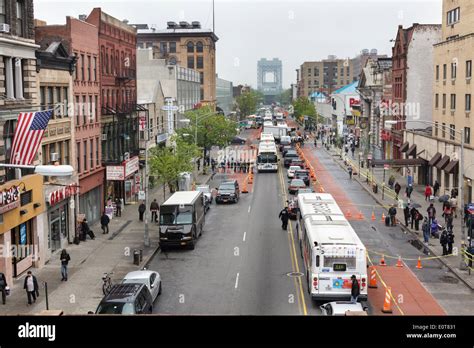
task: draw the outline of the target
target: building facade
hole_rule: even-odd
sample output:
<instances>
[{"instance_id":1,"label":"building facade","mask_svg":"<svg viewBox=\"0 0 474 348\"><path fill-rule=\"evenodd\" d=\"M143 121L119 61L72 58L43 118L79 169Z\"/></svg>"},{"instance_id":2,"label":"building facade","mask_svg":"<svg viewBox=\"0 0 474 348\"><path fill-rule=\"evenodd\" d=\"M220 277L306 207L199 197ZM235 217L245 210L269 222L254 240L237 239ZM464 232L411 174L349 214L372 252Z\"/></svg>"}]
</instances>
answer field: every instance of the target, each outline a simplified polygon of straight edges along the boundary
<instances>
[{"instance_id":1,"label":"building facade","mask_svg":"<svg viewBox=\"0 0 474 348\"><path fill-rule=\"evenodd\" d=\"M216 89L217 103L217 107L222 111L224 115L228 115L232 112L234 103L233 92L233 85L231 81L225 80L217 77L217 85Z\"/></svg>"},{"instance_id":2,"label":"building facade","mask_svg":"<svg viewBox=\"0 0 474 348\"><path fill-rule=\"evenodd\" d=\"M371 49L369 52L369 49L363 49L357 56L352 59L353 69L353 78L358 81L363 68L366 64L368 59L388 58L388 56L386 55L379 55L377 49Z\"/></svg>"},{"instance_id":3,"label":"building facade","mask_svg":"<svg viewBox=\"0 0 474 348\"><path fill-rule=\"evenodd\" d=\"M182 67L198 71L200 76L200 101L204 104L212 104L214 107L216 103L216 44L218 38L211 29L202 29L200 22L193 22L190 24L186 22L181 22L178 24L174 22L167 22L167 29L161 30L154 28L150 28L146 25L136 25L138 29L138 47L143 48L155 47L158 51L156 58L166 59L170 65L178 65Z\"/></svg>"},{"instance_id":4,"label":"building facade","mask_svg":"<svg viewBox=\"0 0 474 348\"><path fill-rule=\"evenodd\" d=\"M60 41L68 53L76 57L76 67L73 77L73 94L68 103L74 112L73 127L75 139L70 146L74 152L72 163L78 171L80 188L79 211L92 223L98 221L103 203L103 189L105 173L102 163L101 145L102 139L100 116L100 108L101 98L99 66L100 62L98 36L98 27L83 20L70 17L66 17L66 25L47 25L43 22L36 21L37 25L35 29L36 41L43 48L49 46L52 42Z\"/></svg>"}]
</instances>

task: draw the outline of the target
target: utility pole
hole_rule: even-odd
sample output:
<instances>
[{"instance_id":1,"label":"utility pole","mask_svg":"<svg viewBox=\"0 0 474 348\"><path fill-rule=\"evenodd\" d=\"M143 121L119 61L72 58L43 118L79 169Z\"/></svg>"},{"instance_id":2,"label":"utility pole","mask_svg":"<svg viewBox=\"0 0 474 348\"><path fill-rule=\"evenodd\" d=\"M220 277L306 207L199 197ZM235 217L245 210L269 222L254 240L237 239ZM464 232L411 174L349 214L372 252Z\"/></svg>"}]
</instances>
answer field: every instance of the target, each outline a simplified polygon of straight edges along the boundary
<instances>
[{"instance_id":1,"label":"utility pole","mask_svg":"<svg viewBox=\"0 0 474 348\"><path fill-rule=\"evenodd\" d=\"M212 1L212 5L213 21L213 33L215 33L215 0Z\"/></svg>"},{"instance_id":2,"label":"utility pole","mask_svg":"<svg viewBox=\"0 0 474 348\"><path fill-rule=\"evenodd\" d=\"M146 112L146 127L145 150L145 173L144 177L145 195L145 203L146 207L145 214L145 224L144 239L144 243L145 247L150 247L149 224L148 214L149 202L149 190L148 167L148 151L150 134L149 119L149 109Z\"/></svg>"}]
</instances>

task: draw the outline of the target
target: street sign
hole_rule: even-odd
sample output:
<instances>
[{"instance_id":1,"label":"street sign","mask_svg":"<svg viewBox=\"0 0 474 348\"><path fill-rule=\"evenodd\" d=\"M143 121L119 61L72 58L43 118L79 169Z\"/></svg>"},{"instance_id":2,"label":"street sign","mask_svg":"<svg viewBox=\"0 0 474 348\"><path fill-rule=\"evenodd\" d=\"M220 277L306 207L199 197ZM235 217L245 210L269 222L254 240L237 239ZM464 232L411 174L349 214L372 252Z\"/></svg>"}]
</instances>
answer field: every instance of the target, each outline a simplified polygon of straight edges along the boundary
<instances>
[{"instance_id":1,"label":"street sign","mask_svg":"<svg viewBox=\"0 0 474 348\"><path fill-rule=\"evenodd\" d=\"M166 111L176 111L178 110L178 106L170 105L166 105L162 107L161 110Z\"/></svg>"}]
</instances>

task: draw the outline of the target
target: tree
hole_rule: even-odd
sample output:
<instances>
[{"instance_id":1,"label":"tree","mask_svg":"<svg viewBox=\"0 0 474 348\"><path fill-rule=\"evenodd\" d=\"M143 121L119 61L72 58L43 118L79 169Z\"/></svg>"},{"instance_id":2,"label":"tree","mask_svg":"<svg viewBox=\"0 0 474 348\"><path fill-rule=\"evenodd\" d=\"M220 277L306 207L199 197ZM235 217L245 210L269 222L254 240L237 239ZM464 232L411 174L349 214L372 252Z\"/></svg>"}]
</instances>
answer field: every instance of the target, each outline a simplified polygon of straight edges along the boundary
<instances>
[{"instance_id":1,"label":"tree","mask_svg":"<svg viewBox=\"0 0 474 348\"><path fill-rule=\"evenodd\" d=\"M304 122L304 116L308 116L309 118L313 120L317 123L318 119L318 117L314 104L306 97L299 97L298 99L293 102L294 111L294 115L297 120L301 122Z\"/></svg>"},{"instance_id":2,"label":"tree","mask_svg":"<svg viewBox=\"0 0 474 348\"><path fill-rule=\"evenodd\" d=\"M150 171L151 176L154 176L158 183L163 185L164 197L165 195L165 185L168 185L170 192L174 192L176 183L179 178L180 173L185 172L191 172L193 169L192 159L198 156L199 151L194 144L190 144L175 136L171 141L177 145L174 147L156 147L150 150L150 155L149 159Z\"/></svg>"},{"instance_id":3,"label":"tree","mask_svg":"<svg viewBox=\"0 0 474 348\"><path fill-rule=\"evenodd\" d=\"M260 102L263 101L263 96L261 92L250 89L249 91L244 92L236 98L236 103L238 108L240 112L241 119L255 113Z\"/></svg>"},{"instance_id":4,"label":"tree","mask_svg":"<svg viewBox=\"0 0 474 348\"><path fill-rule=\"evenodd\" d=\"M289 105L291 104L292 94L292 90L290 89L285 89L287 90L283 90L277 97L277 99L281 106L282 105Z\"/></svg>"}]
</instances>

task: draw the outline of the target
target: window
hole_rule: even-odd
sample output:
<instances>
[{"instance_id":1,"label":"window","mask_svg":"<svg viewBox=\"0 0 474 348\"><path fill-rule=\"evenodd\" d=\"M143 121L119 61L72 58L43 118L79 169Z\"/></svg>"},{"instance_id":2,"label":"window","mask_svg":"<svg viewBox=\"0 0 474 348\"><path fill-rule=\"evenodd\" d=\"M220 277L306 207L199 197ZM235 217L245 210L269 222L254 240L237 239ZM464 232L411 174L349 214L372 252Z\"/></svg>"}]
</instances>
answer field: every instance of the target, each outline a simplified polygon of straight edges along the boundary
<instances>
[{"instance_id":1,"label":"window","mask_svg":"<svg viewBox=\"0 0 474 348\"><path fill-rule=\"evenodd\" d=\"M202 87L200 90L200 100L204 100L204 90Z\"/></svg>"},{"instance_id":2,"label":"window","mask_svg":"<svg viewBox=\"0 0 474 348\"><path fill-rule=\"evenodd\" d=\"M439 105L439 94L435 94L435 108L438 109Z\"/></svg>"},{"instance_id":3,"label":"window","mask_svg":"<svg viewBox=\"0 0 474 348\"><path fill-rule=\"evenodd\" d=\"M435 122L434 133L436 137L438 136L439 122L435 121L437 122Z\"/></svg>"},{"instance_id":4,"label":"window","mask_svg":"<svg viewBox=\"0 0 474 348\"><path fill-rule=\"evenodd\" d=\"M60 118L62 117L62 100L61 91L61 87L57 87L56 90L56 99L54 107L55 109L55 115Z\"/></svg>"},{"instance_id":5,"label":"window","mask_svg":"<svg viewBox=\"0 0 474 348\"><path fill-rule=\"evenodd\" d=\"M199 73L200 77L200 84L203 85L204 83L204 73L202 72Z\"/></svg>"},{"instance_id":6,"label":"window","mask_svg":"<svg viewBox=\"0 0 474 348\"><path fill-rule=\"evenodd\" d=\"M447 99L447 98L446 94L443 94L442 108L445 109L446 109Z\"/></svg>"},{"instance_id":7,"label":"window","mask_svg":"<svg viewBox=\"0 0 474 348\"><path fill-rule=\"evenodd\" d=\"M93 57L93 81L97 81L97 57Z\"/></svg>"},{"instance_id":8,"label":"window","mask_svg":"<svg viewBox=\"0 0 474 348\"><path fill-rule=\"evenodd\" d=\"M190 53L194 53L194 43L192 42L188 42L187 45L187 52Z\"/></svg>"},{"instance_id":9,"label":"window","mask_svg":"<svg viewBox=\"0 0 474 348\"><path fill-rule=\"evenodd\" d=\"M465 97L465 110L466 112L470 112L471 110L471 94L466 94Z\"/></svg>"},{"instance_id":10,"label":"window","mask_svg":"<svg viewBox=\"0 0 474 348\"><path fill-rule=\"evenodd\" d=\"M87 153L88 155L87 148L87 141L86 139L83 143L83 148L84 148L83 153L83 157L84 163L83 161L84 167L84 171L87 171Z\"/></svg>"},{"instance_id":11,"label":"window","mask_svg":"<svg viewBox=\"0 0 474 348\"><path fill-rule=\"evenodd\" d=\"M164 54L166 54L168 52L167 47L167 42L160 42L160 52Z\"/></svg>"},{"instance_id":12,"label":"window","mask_svg":"<svg viewBox=\"0 0 474 348\"><path fill-rule=\"evenodd\" d=\"M84 54L81 54L81 80L84 81L85 81L85 58Z\"/></svg>"},{"instance_id":13,"label":"window","mask_svg":"<svg viewBox=\"0 0 474 348\"><path fill-rule=\"evenodd\" d=\"M91 56L87 56L87 61L88 81L91 81L92 80L91 71Z\"/></svg>"},{"instance_id":14,"label":"window","mask_svg":"<svg viewBox=\"0 0 474 348\"><path fill-rule=\"evenodd\" d=\"M457 8L447 12L447 25L451 25L456 23L459 22L460 18L460 9L459 7Z\"/></svg>"},{"instance_id":15,"label":"window","mask_svg":"<svg viewBox=\"0 0 474 348\"><path fill-rule=\"evenodd\" d=\"M0 0L0 23L6 23L6 13L5 4L5 0Z\"/></svg>"},{"instance_id":16,"label":"window","mask_svg":"<svg viewBox=\"0 0 474 348\"><path fill-rule=\"evenodd\" d=\"M70 163L70 140L66 140L65 142L64 140L64 163L65 165L69 165Z\"/></svg>"},{"instance_id":17,"label":"window","mask_svg":"<svg viewBox=\"0 0 474 348\"><path fill-rule=\"evenodd\" d=\"M89 96L88 114L89 118L89 122L92 123L94 119L94 113L93 100L93 96Z\"/></svg>"},{"instance_id":18,"label":"window","mask_svg":"<svg viewBox=\"0 0 474 348\"><path fill-rule=\"evenodd\" d=\"M49 109L53 108L54 104L54 88L52 87L47 87L47 96L46 105L47 109ZM54 119L55 115L53 112L53 117Z\"/></svg>"},{"instance_id":19,"label":"window","mask_svg":"<svg viewBox=\"0 0 474 348\"><path fill-rule=\"evenodd\" d=\"M17 1L16 4L16 35L19 36L23 36L24 34L24 29L23 31L24 25L24 10L23 1Z\"/></svg>"},{"instance_id":20,"label":"window","mask_svg":"<svg viewBox=\"0 0 474 348\"><path fill-rule=\"evenodd\" d=\"M468 60L470 61L466 61L466 78L470 79L472 76L472 60Z\"/></svg>"},{"instance_id":21,"label":"window","mask_svg":"<svg viewBox=\"0 0 474 348\"><path fill-rule=\"evenodd\" d=\"M67 117L68 115L69 117L69 103L68 94L69 90L68 87L64 87L63 89L63 93L64 107L63 115Z\"/></svg>"},{"instance_id":22,"label":"window","mask_svg":"<svg viewBox=\"0 0 474 348\"><path fill-rule=\"evenodd\" d=\"M194 56L188 56L187 59L187 67L193 69L194 69Z\"/></svg>"},{"instance_id":23,"label":"window","mask_svg":"<svg viewBox=\"0 0 474 348\"><path fill-rule=\"evenodd\" d=\"M77 142L76 147L76 157L77 169L80 174L83 171L81 170L80 155L81 149L80 142Z\"/></svg>"},{"instance_id":24,"label":"window","mask_svg":"<svg viewBox=\"0 0 474 348\"><path fill-rule=\"evenodd\" d=\"M81 105L83 120L83 121L84 126L87 122L87 114L88 112L86 110L87 99L86 96L83 96L82 99L82 107Z\"/></svg>"},{"instance_id":25,"label":"window","mask_svg":"<svg viewBox=\"0 0 474 348\"><path fill-rule=\"evenodd\" d=\"M203 43L199 41L198 41L196 45L196 50L198 53L202 53L203 51Z\"/></svg>"},{"instance_id":26,"label":"window","mask_svg":"<svg viewBox=\"0 0 474 348\"><path fill-rule=\"evenodd\" d=\"M453 112L456 108L456 94L451 94L450 97L450 102L451 100L450 106L452 111L453 109Z\"/></svg>"},{"instance_id":27,"label":"window","mask_svg":"<svg viewBox=\"0 0 474 348\"><path fill-rule=\"evenodd\" d=\"M99 139L97 136L96 140L95 145L96 143L96 155L95 153L96 159L96 166L99 166L100 165L99 160Z\"/></svg>"},{"instance_id":28,"label":"window","mask_svg":"<svg viewBox=\"0 0 474 348\"><path fill-rule=\"evenodd\" d=\"M444 123L442 123L442 138L446 138L445 137L446 124Z\"/></svg>"},{"instance_id":29,"label":"window","mask_svg":"<svg viewBox=\"0 0 474 348\"><path fill-rule=\"evenodd\" d=\"M443 80L446 80L447 76L447 64L444 64L443 67Z\"/></svg>"},{"instance_id":30,"label":"window","mask_svg":"<svg viewBox=\"0 0 474 348\"><path fill-rule=\"evenodd\" d=\"M94 162L94 148L93 143L94 145L94 139L90 139L90 168L91 170L95 167Z\"/></svg>"},{"instance_id":31,"label":"window","mask_svg":"<svg viewBox=\"0 0 474 348\"><path fill-rule=\"evenodd\" d=\"M80 124L80 98L81 97L77 96L75 98L75 106L76 122L76 126L79 126Z\"/></svg>"},{"instance_id":32,"label":"window","mask_svg":"<svg viewBox=\"0 0 474 348\"><path fill-rule=\"evenodd\" d=\"M308 75L311 76L311 68L308 68Z\"/></svg>"},{"instance_id":33,"label":"window","mask_svg":"<svg viewBox=\"0 0 474 348\"><path fill-rule=\"evenodd\" d=\"M95 122L98 122L99 108L99 102L97 94L95 97Z\"/></svg>"},{"instance_id":34,"label":"window","mask_svg":"<svg viewBox=\"0 0 474 348\"><path fill-rule=\"evenodd\" d=\"M455 126L454 124L450 124L450 140L455 140Z\"/></svg>"},{"instance_id":35,"label":"window","mask_svg":"<svg viewBox=\"0 0 474 348\"><path fill-rule=\"evenodd\" d=\"M170 42L169 45L169 52L172 53L176 53L176 42Z\"/></svg>"},{"instance_id":36,"label":"window","mask_svg":"<svg viewBox=\"0 0 474 348\"><path fill-rule=\"evenodd\" d=\"M436 79L438 82L439 78L439 65L437 65L436 68Z\"/></svg>"},{"instance_id":37,"label":"window","mask_svg":"<svg viewBox=\"0 0 474 348\"><path fill-rule=\"evenodd\" d=\"M465 127L464 130L464 141L466 144L470 144L470 127Z\"/></svg>"},{"instance_id":38,"label":"window","mask_svg":"<svg viewBox=\"0 0 474 348\"><path fill-rule=\"evenodd\" d=\"M455 62L451 63L451 79L456 79L457 73L457 63L453 63Z\"/></svg>"},{"instance_id":39,"label":"window","mask_svg":"<svg viewBox=\"0 0 474 348\"><path fill-rule=\"evenodd\" d=\"M45 87L40 87L40 102L41 110L45 110L47 109L45 95Z\"/></svg>"},{"instance_id":40,"label":"window","mask_svg":"<svg viewBox=\"0 0 474 348\"><path fill-rule=\"evenodd\" d=\"M198 56L197 59L197 64L196 68L199 69L203 69L203 56Z\"/></svg>"}]
</instances>

